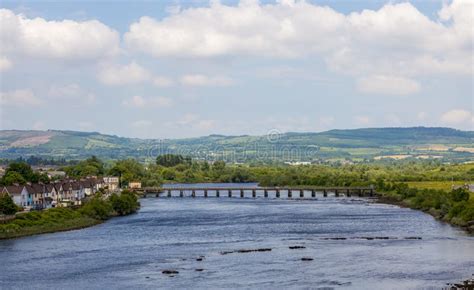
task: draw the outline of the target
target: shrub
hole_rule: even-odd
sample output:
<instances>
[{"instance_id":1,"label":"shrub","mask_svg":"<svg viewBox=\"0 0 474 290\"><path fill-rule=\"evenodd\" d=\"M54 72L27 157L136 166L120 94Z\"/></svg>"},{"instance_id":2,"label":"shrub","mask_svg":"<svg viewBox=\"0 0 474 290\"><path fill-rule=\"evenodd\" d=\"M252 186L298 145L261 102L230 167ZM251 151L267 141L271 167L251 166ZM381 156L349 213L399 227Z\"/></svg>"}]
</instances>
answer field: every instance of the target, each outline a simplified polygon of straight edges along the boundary
<instances>
[{"instance_id":1,"label":"shrub","mask_svg":"<svg viewBox=\"0 0 474 290\"><path fill-rule=\"evenodd\" d=\"M114 211L119 215L125 215L136 212L136 211L138 207L138 203L136 195L130 191L124 190L120 195L114 194L110 197L110 202Z\"/></svg>"},{"instance_id":2,"label":"shrub","mask_svg":"<svg viewBox=\"0 0 474 290\"><path fill-rule=\"evenodd\" d=\"M8 215L12 215L16 213L18 209L17 207L11 198L8 194L4 194L3 196L0 196L0 214Z\"/></svg>"},{"instance_id":3,"label":"shrub","mask_svg":"<svg viewBox=\"0 0 474 290\"><path fill-rule=\"evenodd\" d=\"M81 214L85 215L92 218L102 220L106 220L111 214L113 210L113 209L110 203L104 200L99 196L97 196L92 199L82 206L83 207L79 210Z\"/></svg>"}]
</instances>

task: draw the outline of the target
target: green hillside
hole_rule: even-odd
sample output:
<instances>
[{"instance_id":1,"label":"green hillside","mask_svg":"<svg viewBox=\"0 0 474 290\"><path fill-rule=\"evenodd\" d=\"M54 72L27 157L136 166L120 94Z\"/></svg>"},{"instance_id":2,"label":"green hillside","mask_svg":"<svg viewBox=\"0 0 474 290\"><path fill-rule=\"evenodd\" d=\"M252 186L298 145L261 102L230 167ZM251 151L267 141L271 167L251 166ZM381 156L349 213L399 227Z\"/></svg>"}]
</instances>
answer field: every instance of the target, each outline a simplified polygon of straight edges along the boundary
<instances>
[{"instance_id":1,"label":"green hillside","mask_svg":"<svg viewBox=\"0 0 474 290\"><path fill-rule=\"evenodd\" d=\"M376 128L345 130L334 130L318 133L285 133L278 136L234 136L212 135L204 137L168 140L150 140L127 138L93 132L58 131L54 130L42 131L28 131L8 130L0 131L0 158L10 158L24 157L32 155L48 157L63 157L67 159L80 159L95 155L105 159L116 159L129 157L138 158L142 160L153 159L158 155L168 153L177 153L207 160L223 159L234 162L263 161L285 161L289 162L306 161L339 161L346 160L355 161L387 159L438 159L444 161L466 162L474 160L474 132L443 128L412 127L414 128Z\"/></svg>"}]
</instances>

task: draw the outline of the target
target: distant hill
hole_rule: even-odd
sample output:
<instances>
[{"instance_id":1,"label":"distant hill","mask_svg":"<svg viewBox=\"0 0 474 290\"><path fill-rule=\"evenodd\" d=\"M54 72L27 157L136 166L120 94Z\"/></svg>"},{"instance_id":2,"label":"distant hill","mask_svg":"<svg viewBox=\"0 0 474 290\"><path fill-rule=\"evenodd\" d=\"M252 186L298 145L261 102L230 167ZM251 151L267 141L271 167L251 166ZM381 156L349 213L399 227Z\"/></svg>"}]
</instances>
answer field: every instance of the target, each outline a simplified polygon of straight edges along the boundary
<instances>
[{"instance_id":1,"label":"distant hill","mask_svg":"<svg viewBox=\"0 0 474 290\"><path fill-rule=\"evenodd\" d=\"M115 159L131 157L143 160L152 159L160 154L177 153L203 159L213 160L223 158L229 161L246 162L255 160L266 161L337 161L345 160L358 161L390 158L395 159L409 158L440 159L447 161L474 161L474 132L443 128L411 127L413 128L375 128L344 130L334 130L318 133L298 133L290 132L279 135L263 136L233 136L213 135L195 138L164 140L127 138L93 132L60 131L56 130L36 131L4 130L0 132L0 158L11 158L33 156L53 157L71 159L82 159L94 155L106 159Z\"/></svg>"}]
</instances>

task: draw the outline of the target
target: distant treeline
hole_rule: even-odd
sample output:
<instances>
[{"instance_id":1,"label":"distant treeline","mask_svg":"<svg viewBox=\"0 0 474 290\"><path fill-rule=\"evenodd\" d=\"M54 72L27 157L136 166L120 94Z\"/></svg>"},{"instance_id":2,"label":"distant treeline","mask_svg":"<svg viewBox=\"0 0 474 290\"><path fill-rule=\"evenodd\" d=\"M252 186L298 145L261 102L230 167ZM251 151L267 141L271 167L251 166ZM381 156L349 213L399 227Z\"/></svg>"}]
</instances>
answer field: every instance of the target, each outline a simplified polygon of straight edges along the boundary
<instances>
[{"instance_id":1,"label":"distant treeline","mask_svg":"<svg viewBox=\"0 0 474 290\"><path fill-rule=\"evenodd\" d=\"M80 161L74 160L67 160L64 158L44 158L37 156L30 156L26 158L21 157L14 159L0 159L0 164L3 165L7 165L13 162L23 162L28 164L32 166L59 166L70 165L78 163Z\"/></svg>"},{"instance_id":2,"label":"distant treeline","mask_svg":"<svg viewBox=\"0 0 474 290\"><path fill-rule=\"evenodd\" d=\"M359 186L376 184L381 182L450 181L474 181L474 164L460 164L448 165L432 162L410 161L369 164L357 164L307 165L293 166L282 164L270 165L258 164L243 165L227 164L223 161L208 162L192 160L191 158L179 155L168 154L158 156L154 162L145 164L132 159L125 159L107 163L94 156L84 160L60 166L59 169L64 170L70 178L80 178L88 176L101 176L108 175L120 177L122 185L126 185L132 181L141 181L144 186L159 186L164 183L232 182L257 182L264 186L311 185L320 186ZM45 176L32 171L30 166L23 160L10 163L2 180L2 184L33 182L40 180L45 182Z\"/></svg>"}]
</instances>

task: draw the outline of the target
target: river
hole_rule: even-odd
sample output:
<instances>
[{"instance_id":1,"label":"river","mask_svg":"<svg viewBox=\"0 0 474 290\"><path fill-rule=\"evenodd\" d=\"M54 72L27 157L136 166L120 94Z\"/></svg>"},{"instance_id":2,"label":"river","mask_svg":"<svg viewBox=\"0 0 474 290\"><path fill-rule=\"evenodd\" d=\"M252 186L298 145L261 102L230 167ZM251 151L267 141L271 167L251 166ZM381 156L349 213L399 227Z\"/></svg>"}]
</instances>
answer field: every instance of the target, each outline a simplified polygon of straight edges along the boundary
<instances>
[{"instance_id":1,"label":"river","mask_svg":"<svg viewBox=\"0 0 474 290\"><path fill-rule=\"evenodd\" d=\"M247 198L174 198L150 198L141 200L142 207L138 214L112 219L100 225L85 229L0 241L0 289L21 288L75 289L200 288L208 289L225 288L246 288L397 289L439 289L448 283L470 278L474 271L474 238L421 212L389 205L373 203L363 199L322 197L316 200ZM272 251L243 253L232 252L241 249L256 249L269 247ZM162 270L178 270L176 275L163 275ZM289 246L301 246L306 248L289 250ZM313 261L301 261L304 256Z\"/></svg>"}]
</instances>

